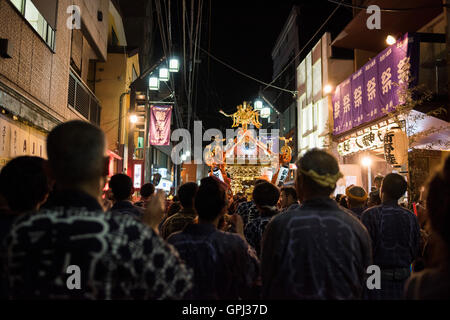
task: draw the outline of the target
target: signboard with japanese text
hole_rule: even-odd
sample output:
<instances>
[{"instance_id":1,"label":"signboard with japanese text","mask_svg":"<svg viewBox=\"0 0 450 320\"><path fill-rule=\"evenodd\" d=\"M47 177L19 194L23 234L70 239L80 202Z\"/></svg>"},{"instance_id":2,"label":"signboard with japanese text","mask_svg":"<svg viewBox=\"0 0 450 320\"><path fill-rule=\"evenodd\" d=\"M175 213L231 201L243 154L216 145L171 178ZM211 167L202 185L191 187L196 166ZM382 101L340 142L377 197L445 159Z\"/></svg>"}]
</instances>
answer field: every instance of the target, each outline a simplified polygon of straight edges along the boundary
<instances>
[{"instance_id":1,"label":"signboard with japanese text","mask_svg":"<svg viewBox=\"0 0 450 320\"><path fill-rule=\"evenodd\" d=\"M408 138L405 132L398 127L394 127L385 134L384 139L384 154L386 162L390 164L395 167L398 167L406 164L408 157Z\"/></svg>"},{"instance_id":2,"label":"signboard with japanese text","mask_svg":"<svg viewBox=\"0 0 450 320\"><path fill-rule=\"evenodd\" d=\"M418 67L417 61L419 48L417 39L411 34L406 34L394 44L383 51L346 80L337 86L334 94L332 98L334 123L333 134L338 135L348 131L365 123L373 121L382 117L388 113L393 111L397 105L401 104L401 92L407 85L412 86L417 79Z\"/></svg>"},{"instance_id":3,"label":"signboard with japanese text","mask_svg":"<svg viewBox=\"0 0 450 320\"><path fill-rule=\"evenodd\" d=\"M133 186L135 189L139 189L141 188L142 176L142 164L134 164L134 173Z\"/></svg>"},{"instance_id":4,"label":"signboard with japanese text","mask_svg":"<svg viewBox=\"0 0 450 320\"><path fill-rule=\"evenodd\" d=\"M151 106L150 111L150 122L149 139L151 145L162 146L166 146L170 145L170 130L171 124L172 106Z\"/></svg>"},{"instance_id":5,"label":"signboard with japanese text","mask_svg":"<svg viewBox=\"0 0 450 320\"><path fill-rule=\"evenodd\" d=\"M386 133L393 127L397 126L397 124L393 123L385 126L381 126L377 129L369 129L365 132L356 136L350 137L339 143L337 147L337 150L340 155L344 156L361 151L368 150L383 149L385 142L385 137Z\"/></svg>"},{"instance_id":6,"label":"signboard with japanese text","mask_svg":"<svg viewBox=\"0 0 450 320\"><path fill-rule=\"evenodd\" d=\"M0 116L0 167L5 165L9 160L15 157L24 155L35 156L46 158L46 135L38 130L20 122L12 120L2 116Z\"/></svg>"}]
</instances>

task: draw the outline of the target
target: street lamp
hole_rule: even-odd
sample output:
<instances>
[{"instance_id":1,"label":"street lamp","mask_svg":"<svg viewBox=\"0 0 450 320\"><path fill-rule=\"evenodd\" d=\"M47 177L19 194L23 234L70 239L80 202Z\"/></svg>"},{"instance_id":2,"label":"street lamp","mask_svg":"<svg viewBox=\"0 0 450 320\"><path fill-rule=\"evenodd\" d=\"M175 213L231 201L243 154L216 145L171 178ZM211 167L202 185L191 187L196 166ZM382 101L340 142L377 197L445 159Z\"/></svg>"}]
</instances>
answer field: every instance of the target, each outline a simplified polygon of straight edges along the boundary
<instances>
[{"instance_id":1,"label":"street lamp","mask_svg":"<svg viewBox=\"0 0 450 320\"><path fill-rule=\"evenodd\" d=\"M131 115L130 116L130 122L134 124L137 123L138 119L137 115L133 114Z\"/></svg>"},{"instance_id":2,"label":"street lamp","mask_svg":"<svg viewBox=\"0 0 450 320\"><path fill-rule=\"evenodd\" d=\"M254 103L254 110L262 110L263 106L263 104L261 100L256 100Z\"/></svg>"},{"instance_id":3,"label":"street lamp","mask_svg":"<svg viewBox=\"0 0 450 320\"><path fill-rule=\"evenodd\" d=\"M362 165L368 168L368 194L371 190L371 171L372 159L370 157L366 156L367 157L362 158Z\"/></svg>"},{"instance_id":4,"label":"street lamp","mask_svg":"<svg viewBox=\"0 0 450 320\"><path fill-rule=\"evenodd\" d=\"M261 109L260 116L262 118L269 118L271 113L271 111L269 107L265 107Z\"/></svg>"},{"instance_id":5,"label":"street lamp","mask_svg":"<svg viewBox=\"0 0 450 320\"><path fill-rule=\"evenodd\" d=\"M391 35L388 35L386 38L386 42L388 45L392 45L396 43L396 41L397 41L395 37Z\"/></svg>"},{"instance_id":6,"label":"street lamp","mask_svg":"<svg viewBox=\"0 0 450 320\"><path fill-rule=\"evenodd\" d=\"M151 76L149 79L149 89L152 90L156 91L159 90L160 84L159 78L155 76Z\"/></svg>"},{"instance_id":7,"label":"street lamp","mask_svg":"<svg viewBox=\"0 0 450 320\"><path fill-rule=\"evenodd\" d=\"M325 95L326 95L330 94L333 90L333 88L330 84L326 84L328 85L325 85L323 91Z\"/></svg>"},{"instance_id":8,"label":"street lamp","mask_svg":"<svg viewBox=\"0 0 450 320\"><path fill-rule=\"evenodd\" d=\"M175 58L173 58L169 60L169 71L172 72L178 72L179 70L179 60Z\"/></svg>"},{"instance_id":9,"label":"street lamp","mask_svg":"<svg viewBox=\"0 0 450 320\"><path fill-rule=\"evenodd\" d=\"M169 79L169 69L164 67L159 69L159 80L162 81L168 81Z\"/></svg>"}]
</instances>

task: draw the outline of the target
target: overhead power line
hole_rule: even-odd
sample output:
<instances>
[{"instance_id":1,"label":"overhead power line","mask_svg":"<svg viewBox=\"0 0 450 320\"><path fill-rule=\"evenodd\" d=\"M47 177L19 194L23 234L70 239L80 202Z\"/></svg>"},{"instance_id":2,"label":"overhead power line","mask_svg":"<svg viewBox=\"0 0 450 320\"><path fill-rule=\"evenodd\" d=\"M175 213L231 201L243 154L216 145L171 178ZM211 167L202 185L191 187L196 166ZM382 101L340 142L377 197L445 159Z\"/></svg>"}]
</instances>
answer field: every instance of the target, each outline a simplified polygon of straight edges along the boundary
<instances>
[{"instance_id":1,"label":"overhead power line","mask_svg":"<svg viewBox=\"0 0 450 320\"><path fill-rule=\"evenodd\" d=\"M419 10L427 9L440 8L446 7L446 5L442 4L441 5L427 6L416 7L404 8L380 8L380 11L385 12L401 12ZM368 7L349 4L346 3L342 1L332 0L328 0L328 2L336 4L339 4L343 6L355 9L367 10Z\"/></svg>"},{"instance_id":2,"label":"overhead power line","mask_svg":"<svg viewBox=\"0 0 450 320\"><path fill-rule=\"evenodd\" d=\"M206 50L199 46L198 46L200 50L207 54L208 56L232 70L252 80L264 85L280 90L294 94L298 93L297 92L283 88L272 85L256 78L241 71L225 62L218 58L213 55Z\"/></svg>"}]
</instances>

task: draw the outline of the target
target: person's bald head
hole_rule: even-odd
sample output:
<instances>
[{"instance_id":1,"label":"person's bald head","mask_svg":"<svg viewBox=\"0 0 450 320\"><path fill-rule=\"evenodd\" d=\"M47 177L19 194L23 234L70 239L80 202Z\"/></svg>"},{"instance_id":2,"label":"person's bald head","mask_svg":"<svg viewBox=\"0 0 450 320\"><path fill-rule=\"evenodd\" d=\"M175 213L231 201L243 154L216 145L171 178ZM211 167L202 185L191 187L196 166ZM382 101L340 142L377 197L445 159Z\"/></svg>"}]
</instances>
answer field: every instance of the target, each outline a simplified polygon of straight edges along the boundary
<instances>
[{"instance_id":1,"label":"person's bald head","mask_svg":"<svg viewBox=\"0 0 450 320\"><path fill-rule=\"evenodd\" d=\"M53 129L49 134L47 138L47 147L48 161L51 172L57 183L63 185L67 184L76 185L102 178L107 175L108 163L108 159L105 155L105 137L103 131L99 128L87 122L79 120L75 120L60 124Z\"/></svg>"}]
</instances>

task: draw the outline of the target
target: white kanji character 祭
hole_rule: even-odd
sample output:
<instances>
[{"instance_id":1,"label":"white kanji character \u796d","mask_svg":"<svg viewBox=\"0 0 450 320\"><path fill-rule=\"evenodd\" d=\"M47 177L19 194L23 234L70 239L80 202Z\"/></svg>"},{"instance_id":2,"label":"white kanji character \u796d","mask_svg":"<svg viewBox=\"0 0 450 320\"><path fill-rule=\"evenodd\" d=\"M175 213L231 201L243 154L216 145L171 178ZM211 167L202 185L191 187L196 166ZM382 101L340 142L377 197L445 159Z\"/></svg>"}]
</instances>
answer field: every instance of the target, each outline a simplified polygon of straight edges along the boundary
<instances>
[{"instance_id":1,"label":"white kanji character \u796d","mask_svg":"<svg viewBox=\"0 0 450 320\"><path fill-rule=\"evenodd\" d=\"M343 112L344 114L350 112L350 94L348 94L344 96L343 101Z\"/></svg>"},{"instance_id":2,"label":"white kanji character \u796d","mask_svg":"<svg viewBox=\"0 0 450 320\"><path fill-rule=\"evenodd\" d=\"M368 101L372 101L376 96L376 82L375 77L372 77L367 83L367 89Z\"/></svg>"},{"instance_id":3,"label":"white kanji character \u796d","mask_svg":"<svg viewBox=\"0 0 450 320\"><path fill-rule=\"evenodd\" d=\"M353 94L354 96L354 105L356 109L362 105L362 86L360 86L355 89Z\"/></svg>"},{"instance_id":4,"label":"white kanji character \u796d","mask_svg":"<svg viewBox=\"0 0 450 320\"><path fill-rule=\"evenodd\" d=\"M334 117L336 120L339 116L340 112L340 101L336 101L334 105Z\"/></svg>"},{"instance_id":5,"label":"white kanji character \u796d","mask_svg":"<svg viewBox=\"0 0 450 320\"><path fill-rule=\"evenodd\" d=\"M382 74L381 78L382 80L382 92L383 94L387 94L391 89L391 80L392 76L391 73L391 69L389 66Z\"/></svg>"},{"instance_id":6,"label":"white kanji character \u796d","mask_svg":"<svg viewBox=\"0 0 450 320\"><path fill-rule=\"evenodd\" d=\"M408 83L409 79L411 65L410 62L410 57L405 57L404 59L400 60L397 66L397 68L399 83Z\"/></svg>"}]
</instances>

